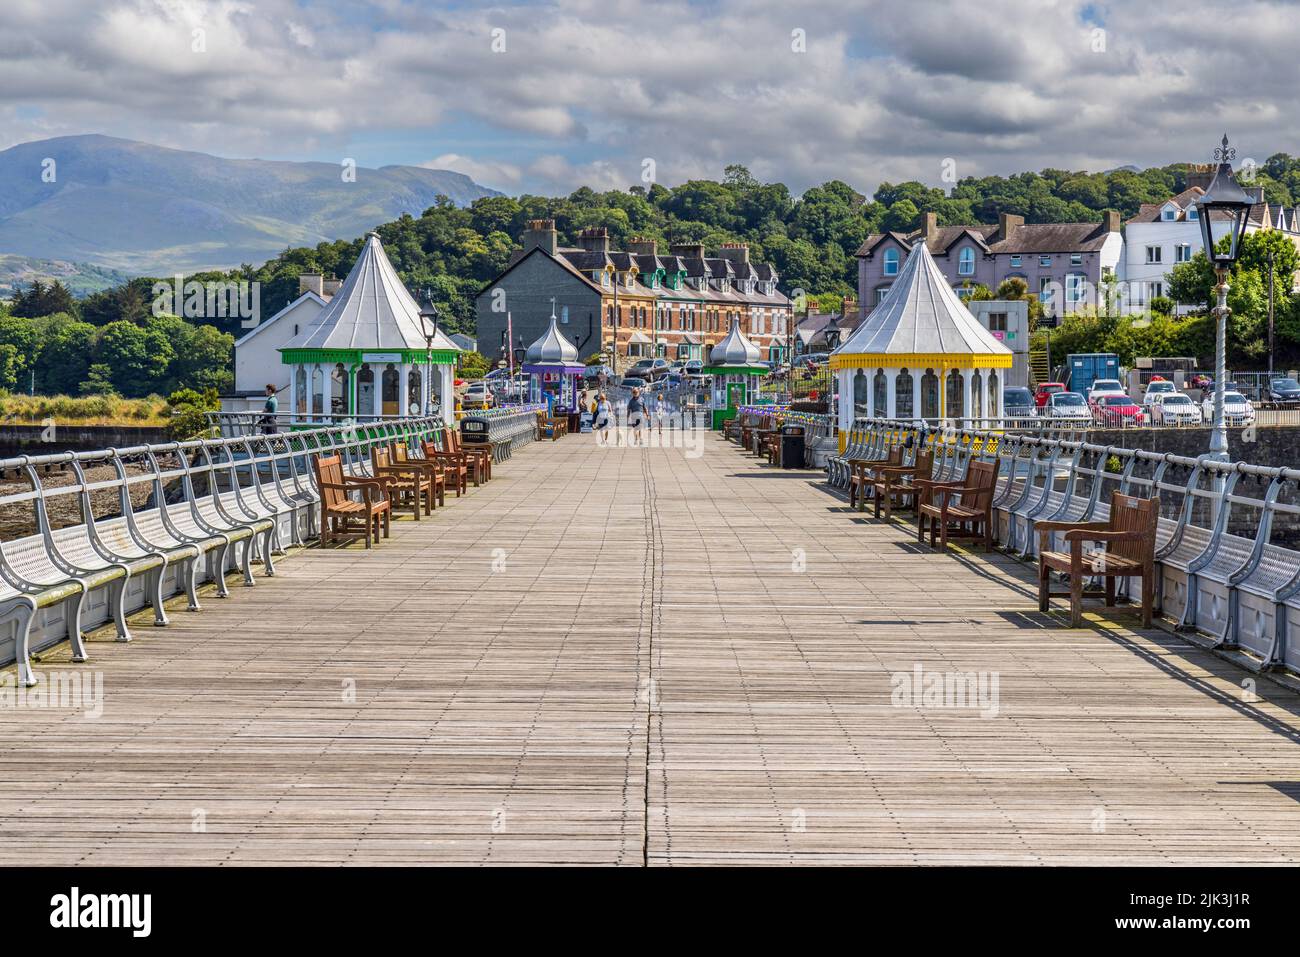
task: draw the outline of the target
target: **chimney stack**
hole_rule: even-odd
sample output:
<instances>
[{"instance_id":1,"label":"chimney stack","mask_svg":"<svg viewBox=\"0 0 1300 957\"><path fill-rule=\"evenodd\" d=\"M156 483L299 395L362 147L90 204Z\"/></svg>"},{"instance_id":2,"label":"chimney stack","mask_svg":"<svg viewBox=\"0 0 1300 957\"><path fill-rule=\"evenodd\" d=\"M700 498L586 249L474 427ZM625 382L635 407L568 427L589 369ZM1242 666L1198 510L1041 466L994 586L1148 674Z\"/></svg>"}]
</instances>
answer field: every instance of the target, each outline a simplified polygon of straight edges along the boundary
<instances>
[{"instance_id":1,"label":"chimney stack","mask_svg":"<svg viewBox=\"0 0 1300 957\"><path fill-rule=\"evenodd\" d=\"M323 298L330 299L338 292L343 282L336 277L332 276L323 281Z\"/></svg>"},{"instance_id":2,"label":"chimney stack","mask_svg":"<svg viewBox=\"0 0 1300 957\"><path fill-rule=\"evenodd\" d=\"M607 253L609 249L609 241L608 232L605 227L589 227L581 232L578 239L579 246L586 251Z\"/></svg>"},{"instance_id":3,"label":"chimney stack","mask_svg":"<svg viewBox=\"0 0 1300 957\"><path fill-rule=\"evenodd\" d=\"M1186 188L1200 187L1203 191L1208 188L1217 170L1217 166L1213 164L1193 164L1189 163L1186 167Z\"/></svg>"},{"instance_id":4,"label":"chimney stack","mask_svg":"<svg viewBox=\"0 0 1300 957\"><path fill-rule=\"evenodd\" d=\"M558 247L557 233L554 219L527 220L526 227L521 238L524 253L528 252L535 247L540 247L552 256L556 255Z\"/></svg>"},{"instance_id":5,"label":"chimney stack","mask_svg":"<svg viewBox=\"0 0 1300 957\"><path fill-rule=\"evenodd\" d=\"M1106 210L1103 215L1103 232L1119 232L1122 226L1119 212L1115 210Z\"/></svg>"},{"instance_id":6,"label":"chimney stack","mask_svg":"<svg viewBox=\"0 0 1300 957\"><path fill-rule=\"evenodd\" d=\"M700 259L704 258L704 245L701 243L674 243L670 245L670 251L672 255L679 256L686 259Z\"/></svg>"},{"instance_id":7,"label":"chimney stack","mask_svg":"<svg viewBox=\"0 0 1300 957\"><path fill-rule=\"evenodd\" d=\"M302 295L310 291L324 298L323 276L319 273L301 273L299 279L299 295Z\"/></svg>"},{"instance_id":8,"label":"chimney stack","mask_svg":"<svg viewBox=\"0 0 1300 957\"><path fill-rule=\"evenodd\" d=\"M728 260L734 267L743 267L749 263L749 247L747 243L723 243L719 250L719 257Z\"/></svg>"},{"instance_id":9,"label":"chimney stack","mask_svg":"<svg viewBox=\"0 0 1300 957\"><path fill-rule=\"evenodd\" d=\"M1006 213L999 213L998 238L999 241L1003 241L1009 238L1012 231L1017 228L1024 225L1024 217L1019 215Z\"/></svg>"},{"instance_id":10,"label":"chimney stack","mask_svg":"<svg viewBox=\"0 0 1300 957\"><path fill-rule=\"evenodd\" d=\"M921 222L921 236L928 242L932 238L937 235L937 214L933 212L923 212Z\"/></svg>"},{"instance_id":11,"label":"chimney stack","mask_svg":"<svg viewBox=\"0 0 1300 957\"><path fill-rule=\"evenodd\" d=\"M657 240L637 236L630 240L627 244L627 251L632 254L653 256L657 255Z\"/></svg>"}]
</instances>

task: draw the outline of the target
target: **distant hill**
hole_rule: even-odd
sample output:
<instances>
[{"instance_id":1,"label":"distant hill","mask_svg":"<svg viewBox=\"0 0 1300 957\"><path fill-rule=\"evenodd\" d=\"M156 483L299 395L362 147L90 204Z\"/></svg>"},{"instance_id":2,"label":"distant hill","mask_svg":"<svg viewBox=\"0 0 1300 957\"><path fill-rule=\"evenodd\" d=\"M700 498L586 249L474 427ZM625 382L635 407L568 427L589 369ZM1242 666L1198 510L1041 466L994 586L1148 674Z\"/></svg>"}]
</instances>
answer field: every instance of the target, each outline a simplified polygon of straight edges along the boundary
<instances>
[{"instance_id":1,"label":"distant hill","mask_svg":"<svg viewBox=\"0 0 1300 957\"><path fill-rule=\"evenodd\" d=\"M289 248L356 236L407 212L418 217L442 193L461 206L483 196L500 195L457 172L402 166L356 169L355 182L343 182L341 166L335 164L228 159L95 134L28 142L0 152L0 254L91 264L135 274L162 274L261 262ZM54 182L42 181L45 159L56 161Z\"/></svg>"},{"instance_id":2,"label":"distant hill","mask_svg":"<svg viewBox=\"0 0 1300 957\"><path fill-rule=\"evenodd\" d=\"M0 299L8 298L19 285L26 286L35 280L60 280L75 296L80 297L119 285L131 277L127 273L91 264L39 259L0 253Z\"/></svg>"}]
</instances>

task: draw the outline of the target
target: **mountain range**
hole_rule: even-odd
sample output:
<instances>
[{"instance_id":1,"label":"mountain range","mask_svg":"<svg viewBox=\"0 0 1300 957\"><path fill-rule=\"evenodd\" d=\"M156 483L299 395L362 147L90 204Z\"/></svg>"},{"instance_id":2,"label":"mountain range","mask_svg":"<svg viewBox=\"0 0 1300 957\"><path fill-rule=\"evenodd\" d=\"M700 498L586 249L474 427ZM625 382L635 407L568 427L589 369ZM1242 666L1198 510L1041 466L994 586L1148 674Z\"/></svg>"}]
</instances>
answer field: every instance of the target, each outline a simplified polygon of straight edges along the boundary
<instances>
[{"instance_id":1,"label":"mountain range","mask_svg":"<svg viewBox=\"0 0 1300 957\"><path fill-rule=\"evenodd\" d=\"M313 246L324 241L353 238L406 213L418 216L443 194L459 205L498 193L457 172L408 166L356 167L352 182L341 164L231 159L90 133L29 142L0 151L0 255L78 263L138 275L161 275L263 262L291 246Z\"/></svg>"}]
</instances>

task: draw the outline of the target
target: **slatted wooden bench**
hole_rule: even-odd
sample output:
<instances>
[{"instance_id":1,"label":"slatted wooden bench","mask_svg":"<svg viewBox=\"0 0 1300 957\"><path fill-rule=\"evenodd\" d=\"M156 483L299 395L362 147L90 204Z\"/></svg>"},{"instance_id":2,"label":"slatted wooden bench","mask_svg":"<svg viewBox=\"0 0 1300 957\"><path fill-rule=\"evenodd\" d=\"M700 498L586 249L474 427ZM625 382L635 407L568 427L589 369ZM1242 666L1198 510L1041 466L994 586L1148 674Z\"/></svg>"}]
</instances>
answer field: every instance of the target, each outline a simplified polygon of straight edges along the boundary
<instances>
[{"instance_id":1,"label":"slatted wooden bench","mask_svg":"<svg viewBox=\"0 0 1300 957\"><path fill-rule=\"evenodd\" d=\"M389 537L391 530L391 507L383 484L377 480L344 474L342 458L336 455L314 455L313 462L317 486L321 495L320 541L323 546L346 534L360 532L364 535L365 547L370 548L381 537ZM350 497L354 492L360 495L360 501Z\"/></svg>"},{"instance_id":2,"label":"slatted wooden bench","mask_svg":"<svg viewBox=\"0 0 1300 957\"><path fill-rule=\"evenodd\" d=\"M946 550L949 539L958 538L982 541L986 551L991 551L993 543L991 505L999 468L999 461L988 462L975 460L969 463L965 477L960 482L929 484L925 486L925 500L918 507L918 540L924 542L927 523L929 524L930 546L934 547L937 537L940 550Z\"/></svg>"},{"instance_id":3,"label":"slatted wooden bench","mask_svg":"<svg viewBox=\"0 0 1300 957\"><path fill-rule=\"evenodd\" d=\"M1112 499L1107 521L1079 523L1048 521L1038 523L1037 530L1041 543L1039 554L1039 608L1048 612L1052 595L1069 595L1071 627L1080 627L1086 578L1099 577L1105 581L1104 595L1107 608L1115 605L1117 578L1139 578L1141 582L1141 617L1144 628L1151 625L1155 582L1155 549L1159 507L1158 499L1142 499L1115 492ZM1049 578L1053 571L1069 575L1069 591L1052 592ZM1048 537L1060 533L1069 551L1054 551L1049 548ZM1102 550L1084 555L1084 544L1089 541L1102 545Z\"/></svg>"}]
</instances>

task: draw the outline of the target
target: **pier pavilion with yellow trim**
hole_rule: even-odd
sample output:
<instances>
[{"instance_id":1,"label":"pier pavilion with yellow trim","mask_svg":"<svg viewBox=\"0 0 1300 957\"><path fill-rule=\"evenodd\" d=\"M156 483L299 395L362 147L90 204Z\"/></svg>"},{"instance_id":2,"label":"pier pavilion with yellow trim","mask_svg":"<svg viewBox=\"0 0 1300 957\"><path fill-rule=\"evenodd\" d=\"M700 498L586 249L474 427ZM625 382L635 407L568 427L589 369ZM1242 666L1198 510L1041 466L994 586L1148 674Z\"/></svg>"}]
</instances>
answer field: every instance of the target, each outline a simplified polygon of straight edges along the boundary
<instances>
[{"instance_id":1,"label":"pier pavilion with yellow trim","mask_svg":"<svg viewBox=\"0 0 1300 957\"><path fill-rule=\"evenodd\" d=\"M1012 365L1013 352L993 336L969 310L939 270L924 242L914 246L890 291L846 341L830 355L830 365L836 377L839 400L838 420L841 451L855 418L874 417L933 420L998 417L1006 372Z\"/></svg>"}]
</instances>

